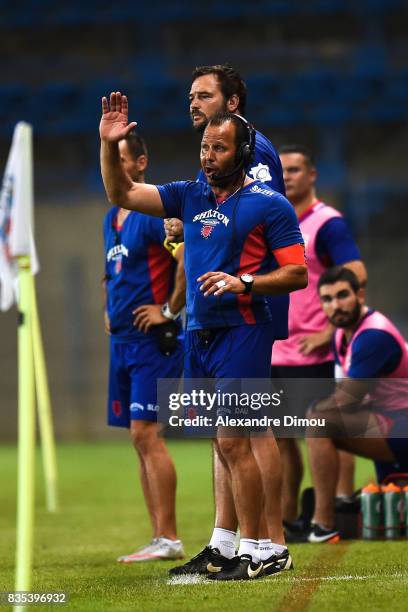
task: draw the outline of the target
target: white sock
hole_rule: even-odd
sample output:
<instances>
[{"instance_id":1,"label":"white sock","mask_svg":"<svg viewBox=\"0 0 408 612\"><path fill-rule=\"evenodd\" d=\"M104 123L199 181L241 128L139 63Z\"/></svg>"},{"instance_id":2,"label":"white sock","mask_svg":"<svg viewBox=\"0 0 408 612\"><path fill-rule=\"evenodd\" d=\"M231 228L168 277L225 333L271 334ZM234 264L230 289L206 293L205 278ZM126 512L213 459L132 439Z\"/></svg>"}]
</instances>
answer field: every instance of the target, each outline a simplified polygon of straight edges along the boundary
<instances>
[{"instance_id":1,"label":"white sock","mask_svg":"<svg viewBox=\"0 0 408 612\"><path fill-rule=\"evenodd\" d=\"M171 544L180 543L180 539L172 540L163 536L160 536L160 539L167 543Z\"/></svg>"},{"instance_id":2,"label":"white sock","mask_svg":"<svg viewBox=\"0 0 408 612\"><path fill-rule=\"evenodd\" d=\"M254 562L259 562L259 557L258 542L259 541L245 538L241 538L238 552L238 556L245 554L251 556Z\"/></svg>"},{"instance_id":3,"label":"white sock","mask_svg":"<svg viewBox=\"0 0 408 612\"><path fill-rule=\"evenodd\" d=\"M263 561L267 559L273 555L275 551L274 545L272 543L271 539L264 538L266 539L260 539L258 542L258 552L260 560Z\"/></svg>"},{"instance_id":4,"label":"white sock","mask_svg":"<svg viewBox=\"0 0 408 612\"><path fill-rule=\"evenodd\" d=\"M272 548L274 549L275 553L280 554L287 550L287 546L274 543L272 543Z\"/></svg>"},{"instance_id":5,"label":"white sock","mask_svg":"<svg viewBox=\"0 0 408 612\"><path fill-rule=\"evenodd\" d=\"M209 544L210 548L216 548L219 550L220 554L229 559L235 556L235 540L236 532L220 528L215 527Z\"/></svg>"}]
</instances>

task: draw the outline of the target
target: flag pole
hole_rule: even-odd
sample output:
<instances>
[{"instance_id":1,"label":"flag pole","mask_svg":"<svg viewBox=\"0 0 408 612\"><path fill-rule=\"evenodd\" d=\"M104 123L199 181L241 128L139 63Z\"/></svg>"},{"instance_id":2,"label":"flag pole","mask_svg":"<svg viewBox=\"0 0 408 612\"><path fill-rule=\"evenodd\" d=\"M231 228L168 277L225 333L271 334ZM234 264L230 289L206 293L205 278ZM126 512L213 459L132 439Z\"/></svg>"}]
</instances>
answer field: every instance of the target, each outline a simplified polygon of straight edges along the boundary
<instances>
[{"instance_id":1,"label":"flag pole","mask_svg":"<svg viewBox=\"0 0 408 612\"><path fill-rule=\"evenodd\" d=\"M18 484L17 507L17 534L15 591L30 591L31 585L33 543L35 480L35 404L33 350L32 344L31 283L32 276L29 256L19 256L18 260L19 274L19 316L18 339ZM15 606L15 610L23 610L23 606Z\"/></svg>"},{"instance_id":2,"label":"flag pole","mask_svg":"<svg viewBox=\"0 0 408 612\"><path fill-rule=\"evenodd\" d=\"M32 324L32 335L34 366L35 382L40 433L41 440L42 458L46 492L47 508L49 512L56 512L58 508L57 473L57 465L51 406L47 373L37 304L35 284L35 279L31 275L31 302Z\"/></svg>"}]
</instances>

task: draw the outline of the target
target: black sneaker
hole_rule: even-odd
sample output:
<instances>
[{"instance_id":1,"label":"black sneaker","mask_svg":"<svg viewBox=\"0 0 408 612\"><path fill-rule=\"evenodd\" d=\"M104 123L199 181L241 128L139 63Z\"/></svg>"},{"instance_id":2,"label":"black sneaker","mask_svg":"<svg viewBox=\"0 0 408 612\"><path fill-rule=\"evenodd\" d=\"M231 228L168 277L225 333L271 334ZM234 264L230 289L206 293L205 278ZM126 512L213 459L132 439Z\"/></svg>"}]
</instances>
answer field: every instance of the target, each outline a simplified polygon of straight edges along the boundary
<instances>
[{"instance_id":1,"label":"black sneaker","mask_svg":"<svg viewBox=\"0 0 408 612\"><path fill-rule=\"evenodd\" d=\"M313 543L332 543L334 544L340 541L340 536L338 531L334 529L325 529L318 524L314 523L311 526L311 530L308 537L308 542Z\"/></svg>"},{"instance_id":2,"label":"black sneaker","mask_svg":"<svg viewBox=\"0 0 408 612\"><path fill-rule=\"evenodd\" d=\"M287 570L293 570L294 568L293 562L290 554L287 548L286 550L281 553L275 553L270 557L266 560L263 561L263 575L266 576L274 575L282 571Z\"/></svg>"},{"instance_id":3,"label":"black sneaker","mask_svg":"<svg viewBox=\"0 0 408 612\"><path fill-rule=\"evenodd\" d=\"M168 572L172 576L191 574L201 574L216 573L220 572L231 564L231 560L221 555L218 549L206 546L203 550L186 563L182 565L173 568Z\"/></svg>"},{"instance_id":4,"label":"black sneaker","mask_svg":"<svg viewBox=\"0 0 408 612\"><path fill-rule=\"evenodd\" d=\"M286 543L302 543L308 541L308 537L310 530L310 525L306 529L303 520L300 518L292 522L283 521L285 537Z\"/></svg>"},{"instance_id":5,"label":"black sneaker","mask_svg":"<svg viewBox=\"0 0 408 612\"><path fill-rule=\"evenodd\" d=\"M213 580L222 580L226 581L237 580L248 580L255 579L263 575L263 562L253 562L251 555L245 554L243 555L234 557L230 562L228 567L217 573L210 573L207 577Z\"/></svg>"}]
</instances>

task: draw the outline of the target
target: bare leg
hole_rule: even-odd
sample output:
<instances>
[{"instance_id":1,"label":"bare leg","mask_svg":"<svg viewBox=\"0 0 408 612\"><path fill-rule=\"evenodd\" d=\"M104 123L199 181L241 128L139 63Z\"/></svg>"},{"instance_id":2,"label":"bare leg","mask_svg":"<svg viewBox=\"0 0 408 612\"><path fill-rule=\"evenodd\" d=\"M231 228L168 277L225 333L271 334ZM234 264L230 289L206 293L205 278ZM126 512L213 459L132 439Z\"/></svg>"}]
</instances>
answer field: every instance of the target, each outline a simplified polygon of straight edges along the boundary
<instances>
[{"instance_id":1,"label":"bare leg","mask_svg":"<svg viewBox=\"0 0 408 612\"><path fill-rule=\"evenodd\" d=\"M257 463L251 449L249 438L218 437L218 446L227 464L231 474L232 480L232 490L235 508L241 532L241 538L258 539L259 522L262 500L262 482Z\"/></svg>"},{"instance_id":2,"label":"bare leg","mask_svg":"<svg viewBox=\"0 0 408 612\"><path fill-rule=\"evenodd\" d=\"M217 440L213 442L213 477L215 505L215 526L233 531L237 530L238 521L235 509L232 491L231 476L228 466L219 448Z\"/></svg>"},{"instance_id":3,"label":"bare leg","mask_svg":"<svg viewBox=\"0 0 408 612\"><path fill-rule=\"evenodd\" d=\"M299 445L296 439L288 438L282 438L277 441L281 457L283 477L282 494L282 504L283 520L290 522L295 521L298 516L298 501L303 474L304 470L302 457Z\"/></svg>"},{"instance_id":4,"label":"bare leg","mask_svg":"<svg viewBox=\"0 0 408 612\"><path fill-rule=\"evenodd\" d=\"M176 529L175 506L176 474L173 462L162 438L158 436L158 424L146 421L131 421L131 434L134 445L143 460L145 472L148 481L149 499L156 512L155 519L150 519L156 521L157 535L177 540Z\"/></svg>"},{"instance_id":5,"label":"bare leg","mask_svg":"<svg viewBox=\"0 0 408 612\"><path fill-rule=\"evenodd\" d=\"M351 454L343 451L339 451L339 477L337 485L336 494L338 496L344 496L351 497L354 492L354 482L355 460L354 456Z\"/></svg>"},{"instance_id":6,"label":"bare leg","mask_svg":"<svg viewBox=\"0 0 408 612\"><path fill-rule=\"evenodd\" d=\"M263 520L261 523L262 532L259 533L259 537L265 538L269 538L276 544L285 544L283 529L281 500L282 494L282 468L281 459L278 446L272 432L268 431L265 435L251 437L251 447L259 469L262 483L264 504L263 505ZM263 532L266 523L267 535Z\"/></svg>"},{"instance_id":7,"label":"bare leg","mask_svg":"<svg viewBox=\"0 0 408 612\"><path fill-rule=\"evenodd\" d=\"M330 529L334 528L334 503L339 471L339 459L337 450L333 441L328 438L306 438L309 453L312 478L315 490L315 508L313 520L325 528Z\"/></svg>"},{"instance_id":8,"label":"bare leg","mask_svg":"<svg viewBox=\"0 0 408 612\"><path fill-rule=\"evenodd\" d=\"M157 524L156 509L153 502L152 495L150 490L149 483L146 471L146 468L143 457L137 450L139 458L140 474L140 479L142 487L144 497L147 508L152 525L153 531L153 537L157 537L160 535L157 528Z\"/></svg>"},{"instance_id":9,"label":"bare leg","mask_svg":"<svg viewBox=\"0 0 408 612\"><path fill-rule=\"evenodd\" d=\"M314 520L323 526L331 529L334 525L334 501L339 472L339 455L337 448L341 449L353 454L384 462L392 462L396 460L384 438L343 438L335 439L307 437L307 442L315 491L316 502Z\"/></svg>"}]
</instances>

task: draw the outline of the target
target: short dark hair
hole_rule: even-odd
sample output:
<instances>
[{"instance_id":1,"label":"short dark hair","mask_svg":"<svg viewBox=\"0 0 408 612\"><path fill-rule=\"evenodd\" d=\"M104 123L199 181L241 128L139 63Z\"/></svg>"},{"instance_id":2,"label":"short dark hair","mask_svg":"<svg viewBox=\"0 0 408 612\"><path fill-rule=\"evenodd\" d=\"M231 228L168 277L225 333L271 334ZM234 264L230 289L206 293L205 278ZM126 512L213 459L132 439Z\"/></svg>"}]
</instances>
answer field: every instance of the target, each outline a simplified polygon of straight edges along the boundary
<instances>
[{"instance_id":1,"label":"short dark hair","mask_svg":"<svg viewBox=\"0 0 408 612\"><path fill-rule=\"evenodd\" d=\"M280 154L288 154L297 153L303 155L307 164L310 166L314 167L315 163L314 155L309 148L304 145L300 144L286 144L279 147L278 152Z\"/></svg>"},{"instance_id":2,"label":"short dark hair","mask_svg":"<svg viewBox=\"0 0 408 612\"><path fill-rule=\"evenodd\" d=\"M242 144L249 143L249 133L248 129L243 121L234 114L227 112L222 112L214 115L208 122L207 127L212 126L220 126L227 122L231 122L235 127L235 142L237 151Z\"/></svg>"},{"instance_id":3,"label":"short dark hair","mask_svg":"<svg viewBox=\"0 0 408 612\"><path fill-rule=\"evenodd\" d=\"M202 76L213 74L217 77L219 82L221 91L225 99L228 100L231 96L236 95L239 97L239 103L238 110L241 115L245 115L247 95L247 88L246 84L238 72L227 63L218 65L196 67L192 73L192 81L193 81Z\"/></svg>"},{"instance_id":4,"label":"short dark hair","mask_svg":"<svg viewBox=\"0 0 408 612\"><path fill-rule=\"evenodd\" d=\"M129 152L133 160L137 160L141 155L148 155L146 144L143 138L135 130L131 130L125 139L128 145Z\"/></svg>"},{"instance_id":5,"label":"short dark hair","mask_svg":"<svg viewBox=\"0 0 408 612\"><path fill-rule=\"evenodd\" d=\"M344 281L349 283L355 294L362 287L355 273L351 270L342 266L335 266L325 271L320 277L318 283L319 291L322 285L330 284L328 285L334 284L339 281Z\"/></svg>"}]
</instances>

